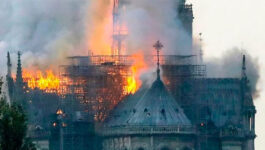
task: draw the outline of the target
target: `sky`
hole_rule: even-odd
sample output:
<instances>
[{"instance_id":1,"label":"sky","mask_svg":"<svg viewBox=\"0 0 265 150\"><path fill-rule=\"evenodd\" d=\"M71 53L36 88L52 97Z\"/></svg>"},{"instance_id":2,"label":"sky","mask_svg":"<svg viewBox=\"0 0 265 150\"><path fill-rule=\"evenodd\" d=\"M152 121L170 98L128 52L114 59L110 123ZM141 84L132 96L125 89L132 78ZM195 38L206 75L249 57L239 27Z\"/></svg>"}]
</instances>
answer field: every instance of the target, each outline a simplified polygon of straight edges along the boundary
<instances>
[{"instance_id":1,"label":"sky","mask_svg":"<svg viewBox=\"0 0 265 150\"><path fill-rule=\"evenodd\" d=\"M198 38L198 34L202 32L204 55L204 59L216 57L220 57L230 49L236 47L246 49L248 53L258 61L260 68L260 78L257 87L260 91L260 96L254 100L255 105L257 110L256 119L256 131L257 137L255 142L256 150L264 150L265 138L265 90L264 86L265 80L265 1L263 0L189 0L188 2L193 4L194 16L194 36Z\"/></svg>"}]
</instances>

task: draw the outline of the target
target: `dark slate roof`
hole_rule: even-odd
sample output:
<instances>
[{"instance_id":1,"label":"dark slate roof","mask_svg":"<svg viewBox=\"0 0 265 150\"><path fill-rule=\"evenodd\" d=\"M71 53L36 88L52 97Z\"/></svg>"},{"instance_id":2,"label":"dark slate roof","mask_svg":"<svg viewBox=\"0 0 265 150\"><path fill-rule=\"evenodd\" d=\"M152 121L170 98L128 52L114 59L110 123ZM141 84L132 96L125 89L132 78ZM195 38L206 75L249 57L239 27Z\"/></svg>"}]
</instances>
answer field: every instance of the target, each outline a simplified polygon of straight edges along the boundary
<instances>
[{"instance_id":1,"label":"dark slate roof","mask_svg":"<svg viewBox=\"0 0 265 150\"><path fill-rule=\"evenodd\" d=\"M212 120L217 127L222 127L228 120L232 120L233 123L240 124L241 120L242 98L241 84L241 80L237 78L218 78L214 79L210 78L206 78L202 79L193 79L189 80L182 85L182 96L178 99L180 104L184 110L189 119L194 123L199 123L203 120L208 119Z\"/></svg>"},{"instance_id":2,"label":"dark slate roof","mask_svg":"<svg viewBox=\"0 0 265 150\"><path fill-rule=\"evenodd\" d=\"M132 126L187 126L192 124L190 122L176 101L171 95L166 88L162 81L158 78L152 85L150 89L142 89L138 91L135 95L130 96L119 104L117 106L105 122L107 126L123 126L125 125Z\"/></svg>"}]
</instances>

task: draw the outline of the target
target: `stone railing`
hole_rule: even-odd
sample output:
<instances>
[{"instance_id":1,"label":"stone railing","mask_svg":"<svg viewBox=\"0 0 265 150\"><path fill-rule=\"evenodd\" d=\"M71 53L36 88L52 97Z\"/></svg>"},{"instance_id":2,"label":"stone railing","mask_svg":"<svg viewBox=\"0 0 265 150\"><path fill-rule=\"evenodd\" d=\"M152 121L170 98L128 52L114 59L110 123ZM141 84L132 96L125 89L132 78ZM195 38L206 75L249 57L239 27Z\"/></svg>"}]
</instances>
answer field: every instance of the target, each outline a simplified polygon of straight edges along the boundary
<instances>
[{"instance_id":1,"label":"stone railing","mask_svg":"<svg viewBox=\"0 0 265 150\"><path fill-rule=\"evenodd\" d=\"M153 134L194 134L196 131L194 127L192 126L116 126L114 127L103 127L98 129L98 133L104 136L108 136L123 135L136 135Z\"/></svg>"}]
</instances>

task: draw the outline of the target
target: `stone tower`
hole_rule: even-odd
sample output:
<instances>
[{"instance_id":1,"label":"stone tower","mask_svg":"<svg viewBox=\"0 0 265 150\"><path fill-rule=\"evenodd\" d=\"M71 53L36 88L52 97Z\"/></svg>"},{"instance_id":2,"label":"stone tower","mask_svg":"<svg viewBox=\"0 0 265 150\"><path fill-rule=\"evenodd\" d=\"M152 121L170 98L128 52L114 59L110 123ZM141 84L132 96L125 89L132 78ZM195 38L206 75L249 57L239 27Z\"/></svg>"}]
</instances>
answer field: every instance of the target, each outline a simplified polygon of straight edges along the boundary
<instances>
[{"instance_id":1,"label":"stone tower","mask_svg":"<svg viewBox=\"0 0 265 150\"><path fill-rule=\"evenodd\" d=\"M242 69L242 77L241 81L242 83L242 87L241 85L243 95L242 96L242 105L243 124L243 128L245 132L246 138L246 140L243 146L243 150L253 150L255 149L254 144L254 140L256 136L255 131L255 117L256 111L251 94L250 86L249 85L249 81L246 74L246 62L245 55L243 56Z\"/></svg>"}]
</instances>

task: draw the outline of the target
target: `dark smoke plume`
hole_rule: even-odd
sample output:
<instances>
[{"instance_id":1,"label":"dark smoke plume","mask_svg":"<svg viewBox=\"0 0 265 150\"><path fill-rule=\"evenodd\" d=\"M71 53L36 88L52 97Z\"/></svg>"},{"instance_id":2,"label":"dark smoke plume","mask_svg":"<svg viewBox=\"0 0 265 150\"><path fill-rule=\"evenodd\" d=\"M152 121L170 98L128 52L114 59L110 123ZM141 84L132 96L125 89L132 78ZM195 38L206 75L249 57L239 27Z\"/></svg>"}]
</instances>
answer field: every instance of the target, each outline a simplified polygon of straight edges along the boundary
<instances>
[{"instance_id":1,"label":"dark smoke plume","mask_svg":"<svg viewBox=\"0 0 265 150\"><path fill-rule=\"evenodd\" d=\"M253 58L246 50L241 50L237 48L236 48L229 50L223 54L221 58L211 58L205 61L207 66L207 76L215 78L215 77L219 77L226 78L224 77L232 78L236 77L239 78L241 77L242 59L243 55L246 55L246 69L247 67L246 73L248 78L250 82L251 89L254 96L254 97L258 97L259 95L259 89L257 89L257 84L260 77L260 73L259 68L260 70L259 64L257 58Z\"/></svg>"}]
</instances>

